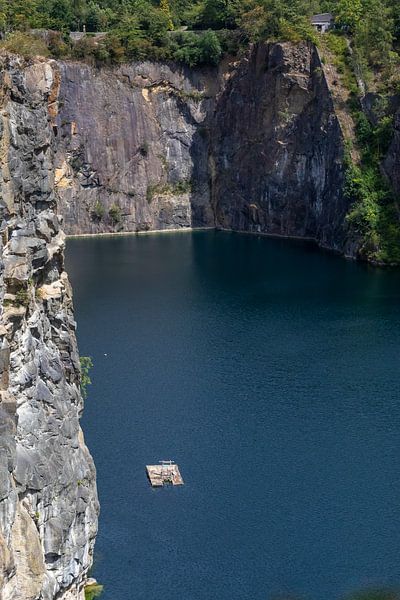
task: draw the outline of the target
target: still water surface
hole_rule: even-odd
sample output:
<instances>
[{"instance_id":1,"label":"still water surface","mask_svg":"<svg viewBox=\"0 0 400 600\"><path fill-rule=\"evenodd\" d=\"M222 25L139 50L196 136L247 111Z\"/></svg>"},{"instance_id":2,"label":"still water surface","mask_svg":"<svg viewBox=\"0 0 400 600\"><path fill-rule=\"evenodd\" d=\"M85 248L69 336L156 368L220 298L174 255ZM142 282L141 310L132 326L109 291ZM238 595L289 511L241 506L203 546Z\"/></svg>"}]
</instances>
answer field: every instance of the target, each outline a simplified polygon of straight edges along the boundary
<instances>
[{"instance_id":1,"label":"still water surface","mask_svg":"<svg viewBox=\"0 0 400 600\"><path fill-rule=\"evenodd\" d=\"M400 582L400 366L400 272L379 270L352 263L299 243L218 232L192 233L68 240L67 265L73 282L80 354L93 356L94 366L83 422L87 442L95 458L102 509L94 574L105 586L104 600L271 600L288 597L309 600L338 600L357 590L378 586L397 587ZM171 458L178 462L186 484L181 488L151 489L146 478L144 465Z\"/></svg>"}]
</instances>

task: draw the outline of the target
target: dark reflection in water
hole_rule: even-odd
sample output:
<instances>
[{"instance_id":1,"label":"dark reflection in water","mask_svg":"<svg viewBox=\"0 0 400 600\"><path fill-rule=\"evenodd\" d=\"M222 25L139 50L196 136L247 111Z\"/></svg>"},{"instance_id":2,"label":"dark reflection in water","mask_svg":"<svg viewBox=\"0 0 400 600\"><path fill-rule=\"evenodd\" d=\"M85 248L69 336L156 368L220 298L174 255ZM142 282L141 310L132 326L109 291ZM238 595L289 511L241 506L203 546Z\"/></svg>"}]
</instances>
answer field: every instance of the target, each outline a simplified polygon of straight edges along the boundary
<instances>
[{"instance_id":1,"label":"dark reflection in water","mask_svg":"<svg viewBox=\"0 0 400 600\"><path fill-rule=\"evenodd\" d=\"M95 575L106 586L105 600L266 600L296 598L304 600L340 600L360 589L396 588L400 582L400 454L399 351L400 333L400 273L373 269L322 253L308 245L226 233L198 232L140 237L69 240L68 267L73 284L81 354L92 356L95 365L83 423L87 441L96 460L102 511ZM177 460L186 483L183 488L154 490L149 487L143 466L168 458Z\"/></svg>"}]
</instances>

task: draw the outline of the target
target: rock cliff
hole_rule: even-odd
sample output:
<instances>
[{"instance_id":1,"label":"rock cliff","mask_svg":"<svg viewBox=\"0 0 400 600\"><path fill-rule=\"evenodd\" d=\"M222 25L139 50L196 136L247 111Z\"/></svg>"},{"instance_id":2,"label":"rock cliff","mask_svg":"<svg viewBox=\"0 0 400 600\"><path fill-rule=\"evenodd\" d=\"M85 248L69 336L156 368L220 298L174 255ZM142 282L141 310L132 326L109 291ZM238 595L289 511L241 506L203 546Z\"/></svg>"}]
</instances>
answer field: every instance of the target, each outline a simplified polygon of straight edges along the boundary
<instances>
[{"instance_id":1,"label":"rock cliff","mask_svg":"<svg viewBox=\"0 0 400 600\"><path fill-rule=\"evenodd\" d=\"M0 594L1 600L78 600L84 597L83 586L91 563L98 513L94 465L85 444L79 422L82 406L79 359L75 335L71 290L63 261L64 237L57 214L57 198L54 192L54 149L60 75L56 62L36 60L26 64L22 59L1 55L0 60L0 143L1 229L0 298L1 307L0 336Z\"/></svg>"},{"instance_id":2,"label":"rock cliff","mask_svg":"<svg viewBox=\"0 0 400 600\"><path fill-rule=\"evenodd\" d=\"M138 231L215 225L211 208L208 171L208 146L205 122L212 105L215 83L209 73L203 73L161 64L143 63L124 65L114 69L98 69L79 63L61 63L60 112L58 118L58 143L56 184L61 200L61 208L67 233L94 233L102 231Z\"/></svg>"},{"instance_id":3,"label":"rock cliff","mask_svg":"<svg viewBox=\"0 0 400 600\"><path fill-rule=\"evenodd\" d=\"M285 43L258 47L231 72L222 92L217 99L213 120L210 154L213 166L212 198L217 226L235 230L261 232L314 239L321 245L341 252L345 246L345 217L349 204L342 191L344 174L343 161L343 138L318 54L314 46L305 43L297 45Z\"/></svg>"},{"instance_id":4,"label":"rock cliff","mask_svg":"<svg viewBox=\"0 0 400 600\"><path fill-rule=\"evenodd\" d=\"M82 64L62 63L56 182L67 233L92 233L102 231L134 231L186 227L217 227L317 239L319 244L340 251L345 249L346 228L344 218L349 206L342 193L343 173L343 138L317 51L312 45L284 43L256 46L243 58L235 62L225 61L218 70L191 70L161 64L141 63L110 69L96 69Z\"/></svg>"},{"instance_id":5,"label":"rock cliff","mask_svg":"<svg viewBox=\"0 0 400 600\"><path fill-rule=\"evenodd\" d=\"M383 162L382 167L384 173L391 185L396 195L400 195L400 111L398 111L395 117L394 124L394 133L392 141L387 154Z\"/></svg>"}]
</instances>

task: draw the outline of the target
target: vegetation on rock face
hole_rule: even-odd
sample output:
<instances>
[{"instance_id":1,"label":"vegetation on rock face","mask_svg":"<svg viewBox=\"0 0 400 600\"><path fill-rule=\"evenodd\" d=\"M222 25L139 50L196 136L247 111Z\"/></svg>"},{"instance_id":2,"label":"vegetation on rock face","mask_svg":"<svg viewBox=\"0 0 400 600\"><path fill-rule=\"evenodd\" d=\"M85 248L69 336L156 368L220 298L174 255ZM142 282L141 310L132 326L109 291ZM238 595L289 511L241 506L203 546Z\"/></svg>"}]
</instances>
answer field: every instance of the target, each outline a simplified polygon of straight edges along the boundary
<instances>
[{"instance_id":1,"label":"vegetation on rock face","mask_svg":"<svg viewBox=\"0 0 400 600\"><path fill-rule=\"evenodd\" d=\"M85 600L93 600L101 595L103 591L103 586L97 583L92 583L90 584L85 586Z\"/></svg>"},{"instance_id":2,"label":"vegetation on rock face","mask_svg":"<svg viewBox=\"0 0 400 600\"><path fill-rule=\"evenodd\" d=\"M110 208L109 211L109 216L111 220L114 225L120 223L122 219L122 213L121 209L117 204L113 203Z\"/></svg>"},{"instance_id":3,"label":"vegetation on rock face","mask_svg":"<svg viewBox=\"0 0 400 600\"><path fill-rule=\"evenodd\" d=\"M105 216L105 208L103 204L98 200L95 204L91 211L91 214L93 219L99 221Z\"/></svg>"},{"instance_id":4,"label":"vegetation on rock face","mask_svg":"<svg viewBox=\"0 0 400 600\"><path fill-rule=\"evenodd\" d=\"M363 13L366 3L361 2L349 2L342 0L338 5L342 22L347 22L346 37L342 31L331 33L324 37L324 42L334 57L334 64L341 75L342 83L350 93L347 109L355 124L355 139L347 141L350 146L354 144L360 156L359 162L352 162L349 151L346 160L346 173L345 192L352 204L347 219L351 236L361 239L360 257L384 264L400 264L400 212L397 198L381 172L381 163L389 148L393 135L394 109L390 102L391 95L400 92L400 87L393 73L393 65L399 62L399 58L395 51L396 45L395 30L391 35L391 50L384 51L393 22L389 19L384 30L380 29L376 36L377 44L382 48L379 57L367 49L374 39L367 31L367 24L370 18L368 11ZM374 98L368 110L361 101L361 93L357 84L357 78L363 82L367 91L374 92ZM375 10L376 6L375 0L371 0L368 7ZM348 48L351 41L352 54Z\"/></svg>"},{"instance_id":5,"label":"vegetation on rock face","mask_svg":"<svg viewBox=\"0 0 400 600\"><path fill-rule=\"evenodd\" d=\"M91 358L92 357L82 356L80 357L81 377L81 390L82 396L85 400L87 397L87 386L92 384L89 374L90 370L93 366L93 362Z\"/></svg>"}]
</instances>

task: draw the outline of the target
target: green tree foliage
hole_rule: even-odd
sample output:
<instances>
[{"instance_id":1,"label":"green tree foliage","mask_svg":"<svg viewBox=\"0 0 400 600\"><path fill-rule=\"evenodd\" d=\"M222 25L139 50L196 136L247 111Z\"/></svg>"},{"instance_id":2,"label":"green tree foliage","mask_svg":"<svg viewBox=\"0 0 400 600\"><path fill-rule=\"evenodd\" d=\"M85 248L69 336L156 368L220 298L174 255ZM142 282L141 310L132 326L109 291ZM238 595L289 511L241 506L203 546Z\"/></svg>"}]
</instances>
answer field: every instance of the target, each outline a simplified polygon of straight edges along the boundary
<instances>
[{"instance_id":1,"label":"green tree foliage","mask_svg":"<svg viewBox=\"0 0 400 600\"><path fill-rule=\"evenodd\" d=\"M170 10L169 0L160 0L160 9L162 13L164 13L165 16L167 20L167 25L169 30L172 30L174 27L172 17L171 8Z\"/></svg>"},{"instance_id":2,"label":"green tree foliage","mask_svg":"<svg viewBox=\"0 0 400 600\"><path fill-rule=\"evenodd\" d=\"M173 58L179 62L185 63L192 67L203 64L216 64L218 63L222 53L221 45L215 32L210 30L201 34L189 32L181 34L175 38L175 46L172 52Z\"/></svg>"},{"instance_id":3,"label":"green tree foliage","mask_svg":"<svg viewBox=\"0 0 400 600\"><path fill-rule=\"evenodd\" d=\"M354 32L360 22L361 18L363 14L363 7L362 0L339 0L336 5L335 12L336 22L341 25L348 27L350 31Z\"/></svg>"},{"instance_id":4,"label":"green tree foliage","mask_svg":"<svg viewBox=\"0 0 400 600\"><path fill-rule=\"evenodd\" d=\"M85 596L85 600L93 600L96 598L100 597L103 592L103 586L97 583L92 583L90 584L85 586L84 592Z\"/></svg>"},{"instance_id":5,"label":"green tree foliage","mask_svg":"<svg viewBox=\"0 0 400 600\"><path fill-rule=\"evenodd\" d=\"M370 64L382 67L386 66L389 62L393 41L394 23L391 17L391 13L390 9L386 4L380 0L364 0L363 13L362 17L357 24L355 28L355 46L367 57Z\"/></svg>"},{"instance_id":6,"label":"green tree foliage","mask_svg":"<svg viewBox=\"0 0 400 600\"><path fill-rule=\"evenodd\" d=\"M90 370L93 366L93 362L91 357L85 356L80 356L81 379L81 384L80 382L82 396L85 400L87 397L87 387L91 384L91 380L89 374Z\"/></svg>"},{"instance_id":7,"label":"green tree foliage","mask_svg":"<svg viewBox=\"0 0 400 600\"><path fill-rule=\"evenodd\" d=\"M10 33L14 31L25 32L34 29L56 30L64 34L64 46L53 39L53 46L49 51L55 56L64 56L68 51L69 40L67 34L71 30L82 30L85 25L86 32L108 32L111 39L82 44L72 52L76 58L88 58L96 62L118 62L124 59L141 59L145 58L166 59L175 58L191 65L203 64L208 61L212 64L221 57L220 48L233 52L250 41L277 40L315 40L315 33L310 24L309 16L314 12L331 10L335 16L337 24L352 35L356 52L360 65L387 70L387 79L396 78L399 68L399 59L394 46L400 39L400 2L396 0L12 0L0 0L0 30ZM188 34L193 30L211 31L216 33L217 38L209 33L197 39ZM188 30L187 35L176 35L173 30L178 31L183 25ZM229 37L226 32L235 30L239 35Z\"/></svg>"},{"instance_id":8,"label":"green tree foliage","mask_svg":"<svg viewBox=\"0 0 400 600\"><path fill-rule=\"evenodd\" d=\"M291 2L284 2L281 0L245 0L242 4L238 18L238 22L240 26L248 35L251 41L259 41L268 39L297 41L303 39L315 39L314 31L310 23L310 3L305 0L291 0Z\"/></svg>"}]
</instances>

